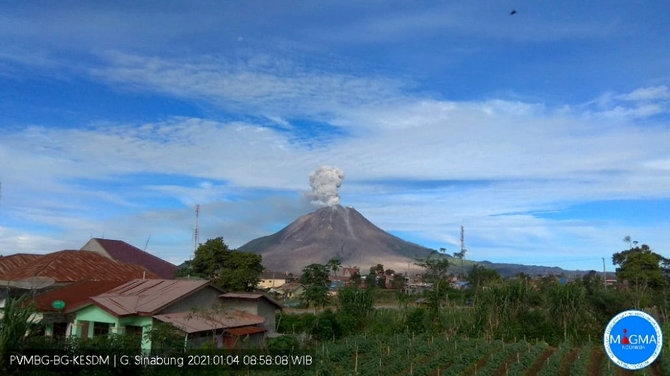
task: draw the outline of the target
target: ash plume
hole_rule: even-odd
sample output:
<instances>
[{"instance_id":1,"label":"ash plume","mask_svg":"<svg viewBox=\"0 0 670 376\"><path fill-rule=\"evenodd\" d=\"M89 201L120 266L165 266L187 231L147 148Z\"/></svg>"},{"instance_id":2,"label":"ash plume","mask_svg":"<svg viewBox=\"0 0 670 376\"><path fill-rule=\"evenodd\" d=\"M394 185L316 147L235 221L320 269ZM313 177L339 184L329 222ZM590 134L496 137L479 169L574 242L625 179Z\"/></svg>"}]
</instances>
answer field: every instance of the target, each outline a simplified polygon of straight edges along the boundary
<instances>
[{"instance_id":1,"label":"ash plume","mask_svg":"<svg viewBox=\"0 0 670 376\"><path fill-rule=\"evenodd\" d=\"M338 205L340 200L339 198L338 189L343 181L344 175L343 171L336 167L324 165L319 167L309 175L309 179L312 190L310 196L312 204L319 207Z\"/></svg>"}]
</instances>

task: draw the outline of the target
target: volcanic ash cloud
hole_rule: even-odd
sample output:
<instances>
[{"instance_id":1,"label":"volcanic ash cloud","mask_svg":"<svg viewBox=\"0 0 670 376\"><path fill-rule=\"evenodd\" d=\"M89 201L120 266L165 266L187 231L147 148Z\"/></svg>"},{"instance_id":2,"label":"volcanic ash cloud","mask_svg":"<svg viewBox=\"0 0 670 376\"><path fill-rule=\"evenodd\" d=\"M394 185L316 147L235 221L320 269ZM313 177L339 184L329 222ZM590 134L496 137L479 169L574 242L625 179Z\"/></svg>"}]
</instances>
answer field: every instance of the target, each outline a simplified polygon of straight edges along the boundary
<instances>
[{"instance_id":1,"label":"volcanic ash cloud","mask_svg":"<svg viewBox=\"0 0 670 376\"><path fill-rule=\"evenodd\" d=\"M325 165L319 167L309 175L309 179L312 190L311 194L312 204L321 207L338 205L340 201L338 190L342 183L344 176L342 169Z\"/></svg>"}]
</instances>

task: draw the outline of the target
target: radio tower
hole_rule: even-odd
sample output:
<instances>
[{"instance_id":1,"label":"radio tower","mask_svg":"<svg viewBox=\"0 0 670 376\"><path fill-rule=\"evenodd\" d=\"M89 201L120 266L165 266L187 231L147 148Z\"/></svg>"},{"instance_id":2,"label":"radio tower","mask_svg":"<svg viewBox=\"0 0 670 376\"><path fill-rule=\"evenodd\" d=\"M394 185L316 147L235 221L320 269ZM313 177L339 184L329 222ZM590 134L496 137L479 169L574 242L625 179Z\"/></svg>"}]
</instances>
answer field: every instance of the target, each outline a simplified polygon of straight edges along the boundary
<instances>
[{"instance_id":1,"label":"radio tower","mask_svg":"<svg viewBox=\"0 0 670 376\"><path fill-rule=\"evenodd\" d=\"M194 254L196 250L197 250L199 241L198 236L198 228L199 212L200 206L198 203L195 208L195 224L193 236L193 240L194 244L193 249Z\"/></svg>"},{"instance_id":2,"label":"radio tower","mask_svg":"<svg viewBox=\"0 0 670 376\"><path fill-rule=\"evenodd\" d=\"M464 227L465 226L461 225L460 240L460 250L462 255L464 255L466 251L464 240Z\"/></svg>"}]
</instances>

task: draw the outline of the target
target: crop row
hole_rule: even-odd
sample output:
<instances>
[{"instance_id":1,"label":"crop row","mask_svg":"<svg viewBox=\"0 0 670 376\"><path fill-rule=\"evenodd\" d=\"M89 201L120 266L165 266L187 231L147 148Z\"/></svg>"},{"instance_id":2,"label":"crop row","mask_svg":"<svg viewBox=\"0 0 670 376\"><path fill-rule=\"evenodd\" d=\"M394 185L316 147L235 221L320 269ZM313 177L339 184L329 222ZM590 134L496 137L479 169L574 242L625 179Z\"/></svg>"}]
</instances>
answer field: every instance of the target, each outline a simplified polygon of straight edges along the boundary
<instances>
[{"instance_id":1,"label":"crop row","mask_svg":"<svg viewBox=\"0 0 670 376\"><path fill-rule=\"evenodd\" d=\"M578 375L596 374L604 376L617 375L621 371L606 358L596 354L598 345L588 345L576 348L566 344L561 345L554 350L545 343L528 343L524 341L510 343L453 337L433 337L429 335L414 336L408 335L390 336L353 336L343 340L320 344L315 348L313 365L306 367L295 367L290 369L254 370L253 374L266 375L302 375L331 376L348 375L377 376L424 375L428 376L469 375L526 375L535 364L533 373L539 368L538 376L553 376L561 374ZM659 374L670 375L670 354L664 352L653 370L636 374ZM591 360L600 363L591 365ZM546 358L545 352L552 354ZM240 371L236 374L247 374ZM534 363L544 362L540 365Z\"/></svg>"}]
</instances>

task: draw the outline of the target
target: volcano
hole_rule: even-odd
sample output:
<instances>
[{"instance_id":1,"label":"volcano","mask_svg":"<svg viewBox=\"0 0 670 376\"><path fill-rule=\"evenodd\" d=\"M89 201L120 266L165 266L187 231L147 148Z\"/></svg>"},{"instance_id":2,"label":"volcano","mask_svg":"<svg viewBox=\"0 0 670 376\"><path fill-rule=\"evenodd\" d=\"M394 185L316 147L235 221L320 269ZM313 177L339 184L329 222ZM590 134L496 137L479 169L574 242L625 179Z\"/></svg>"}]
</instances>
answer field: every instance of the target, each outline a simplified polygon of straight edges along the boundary
<instances>
[{"instance_id":1,"label":"volcano","mask_svg":"<svg viewBox=\"0 0 670 376\"><path fill-rule=\"evenodd\" d=\"M433 250L403 240L380 229L353 208L334 205L316 210L299 218L275 234L254 239L238 249L262 255L264 267L273 271L286 272L300 272L304 266L314 263L324 264L333 257L339 258L343 266L358 266L363 270L381 263L387 268L403 271L413 266L416 258L427 257Z\"/></svg>"}]
</instances>

